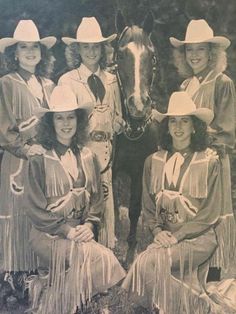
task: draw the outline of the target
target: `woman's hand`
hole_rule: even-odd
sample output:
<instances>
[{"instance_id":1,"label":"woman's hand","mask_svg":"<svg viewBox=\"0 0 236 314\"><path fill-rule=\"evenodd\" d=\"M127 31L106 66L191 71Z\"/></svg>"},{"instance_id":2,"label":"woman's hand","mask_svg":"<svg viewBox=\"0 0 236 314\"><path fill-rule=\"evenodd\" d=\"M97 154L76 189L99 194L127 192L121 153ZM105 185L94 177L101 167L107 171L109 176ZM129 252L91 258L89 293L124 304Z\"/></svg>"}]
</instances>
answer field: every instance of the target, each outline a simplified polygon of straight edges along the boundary
<instances>
[{"instance_id":1,"label":"woman's hand","mask_svg":"<svg viewBox=\"0 0 236 314\"><path fill-rule=\"evenodd\" d=\"M33 146L29 146L29 147L26 154L28 158L28 156L36 155L40 155L44 154L46 150L40 145L36 144L31 145Z\"/></svg>"},{"instance_id":2,"label":"woman's hand","mask_svg":"<svg viewBox=\"0 0 236 314\"><path fill-rule=\"evenodd\" d=\"M87 242L91 241L94 237L93 231L92 230L89 225L85 224L83 225L79 225L74 228L71 228L68 234L67 233L67 238L76 242Z\"/></svg>"},{"instance_id":3,"label":"woman's hand","mask_svg":"<svg viewBox=\"0 0 236 314\"><path fill-rule=\"evenodd\" d=\"M156 243L160 244L164 247L167 248L172 246L177 243L178 243L178 240L173 236L171 232L167 231L162 231L157 234L156 235L154 239L154 243Z\"/></svg>"},{"instance_id":4,"label":"woman's hand","mask_svg":"<svg viewBox=\"0 0 236 314\"><path fill-rule=\"evenodd\" d=\"M118 116L114 119L113 128L114 132L118 133L118 134L122 132L123 132L123 130L125 126L125 121L119 116Z\"/></svg>"}]
</instances>

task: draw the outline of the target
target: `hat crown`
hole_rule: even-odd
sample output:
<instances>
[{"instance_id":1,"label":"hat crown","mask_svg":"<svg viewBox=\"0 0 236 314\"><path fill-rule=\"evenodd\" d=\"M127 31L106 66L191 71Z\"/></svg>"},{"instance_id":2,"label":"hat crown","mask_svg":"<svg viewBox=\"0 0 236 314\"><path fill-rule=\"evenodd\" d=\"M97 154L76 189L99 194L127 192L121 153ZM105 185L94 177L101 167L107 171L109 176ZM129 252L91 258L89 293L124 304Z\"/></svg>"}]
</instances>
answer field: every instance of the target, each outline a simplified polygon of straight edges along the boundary
<instances>
[{"instance_id":1,"label":"hat crown","mask_svg":"<svg viewBox=\"0 0 236 314\"><path fill-rule=\"evenodd\" d=\"M20 41L24 41L31 42L40 41L40 38L38 30L35 24L32 20L20 20L14 32L13 37L15 40Z\"/></svg>"},{"instance_id":2,"label":"hat crown","mask_svg":"<svg viewBox=\"0 0 236 314\"><path fill-rule=\"evenodd\" d=\"M53 91L51 95L49 105L50 111L55 112L59 112L70 111L75 110L79 108L76 97L72 90L71 90L69 86L65 85L61 85L63 86L56 86Z\"/></svg>"},{"instance_id":3,"label":"hat crown","mask_svg":"<svg viewBox=\"0 0 236 314\"><path fill-rule=\"evenodd\" d=\"M213 31L206 21L202 19L198 20L191 20L188 25L186 32L185 41L190 42L201 42L210 39L214 37L214 35Z\"/></svg>"},{"instance_id":4,"label":"hat crown","mask_svg":"<svg viewBox=\"0 0 236 314\"><path fill-rule=\"evenodd\" d=\"M81 22L77 30L76 37L78 41L87 42L91 42L94 40L96 40L103 39L102 32L100 26L95 17L84 17Z\"/></svg>"},{"instance_id":5,"label":"hat crown","mask_svg":"<svg viewBox=\"0 0 236 314\"><path fill-rule=\"evenodd\" d=\"M196 106L195 104L187 92L181 91L183 92L174 92L171 96L169 100L168 109L167 113L171 115L187 115L195 111L196 110Z\"/></svg>"}]
</instances>

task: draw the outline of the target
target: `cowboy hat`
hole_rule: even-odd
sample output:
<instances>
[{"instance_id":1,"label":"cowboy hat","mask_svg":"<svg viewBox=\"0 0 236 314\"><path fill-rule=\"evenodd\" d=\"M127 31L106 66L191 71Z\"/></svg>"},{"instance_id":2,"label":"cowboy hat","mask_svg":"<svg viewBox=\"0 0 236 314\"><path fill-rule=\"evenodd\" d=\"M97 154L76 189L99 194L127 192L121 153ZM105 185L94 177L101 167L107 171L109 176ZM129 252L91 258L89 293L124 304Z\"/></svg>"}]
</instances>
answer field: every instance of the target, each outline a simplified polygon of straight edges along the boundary
<instances>
[{"instance_id":1,"label":"cowboy hat","mask_svg":"<svg viewBox=\"0 0 236 314\"><path fill-rule=\"evenodd\" d=\"M198 20L191 20L188 25L186 31L185 40L179 40L173 37L169 38L170 42L173 46L177 48L185 44L192 43L213 43L217 44L221 46L225 49L230 45L230 40L225 37L221 36L214 36L213 30L212 29L204 19L200 19Z\"/></svg>"},{"instance_id":2,"label":"cowboy hat","mask_svg":"<svg viewBox=\"0 0 236 314\"><path fill-rule=\"evenodd\" d=\"M206 123L208 125L210 124L213 119L214 115L212 110L205 108L196 108L195 104L187 92L182 91L178 92L173 92L169 100L168 109L166 113L161 113L156 110L155 113L155 118L156 118L158 122L160 122L165 118L169 116L186 116L190 115L191 116L195 116Z\"/></svg>"},{"instance_id":3,"label":"cowboy hat","mask_svg":"<svg viewBox=\"0 0 236 314\"><path fill-rule=\"evenodd\" d=\"M37 117L41 117L42 116L46 113L53 112L53 113L58 112L63 112L76 110L78 109L91 110L91 109L93 105L92 103L86 103L82 105L78 104L76 96L68 85L58 85L60 86L56 86L52 92L49 102L49 109L43 108L37 108L34 113Z\"/></svg>"},{"instance_id":4,"label":"cowboy hat","mask_svg":"<svg viewBox=\"0 0 236 314\"><path fill-rule=\"evenodd\" d=\"M22 41L27 42L39 42L45 46L49 49L56 43L56 38L53 36L51 36L40 39L39 33L37 28L35 24L32 20L20 20L14 32L13 37L14 38L8 38L8 37L0 39L0 51L4 52L5 48L6 48L15 44Z\"/></svg>"},{"instance_id":5,"label":"cowboy hat","mask_svg":"<svg viewBox=\"0 0 236 314\"><path fill-rule=\"evenodd\" d=\"M107 42L111 41L115 39L117 35L113 34L108 37L103 37L100 26L95 17L83 17L82 21L78 27L76 34L76 38L64 37L62 37L62 41L66 44L68 45L75 42L86 43L94 43Z\"/></svg>"}]
</instances>

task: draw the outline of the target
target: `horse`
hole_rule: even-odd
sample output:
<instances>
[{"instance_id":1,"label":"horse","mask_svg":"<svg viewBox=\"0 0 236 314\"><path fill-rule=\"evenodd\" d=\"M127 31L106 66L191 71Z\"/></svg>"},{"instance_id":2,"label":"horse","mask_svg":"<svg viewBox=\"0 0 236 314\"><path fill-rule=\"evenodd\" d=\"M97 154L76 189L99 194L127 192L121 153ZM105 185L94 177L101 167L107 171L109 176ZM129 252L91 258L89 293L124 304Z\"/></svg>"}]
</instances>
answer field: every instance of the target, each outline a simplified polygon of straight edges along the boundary
<instances>
[{"instance_id":1,"label":"horse","mask_svg":"<svg viewBox=\"0 0 236 314\"><path fill-rule=\"evenodd\" d=\"M125 125L122 133L116 136L115 143L115 149L113 165L113 177L114 182L121 171L130 177L130 193L129 212L130 228L127 240L128 244L128 249L126 257L127 264L132 263L137 243L136 235L137 231L137 226L141 210L142 178L143 168L146 157L157 150L158 138L158 125L152 116L152 101L150 96L150 92L153 82L155 73L156 59L155 50L150 37L153 27L153 17L151 13L146 16L142 28L136 25L126 26L123 15L119 11L116 17L116 26L118 34L117 44L114 55L115 56L116 74L120 89L122 104L122 112ZM115 210L117 210L117 201L115 196Z\"/></svg>"}]
</instances>

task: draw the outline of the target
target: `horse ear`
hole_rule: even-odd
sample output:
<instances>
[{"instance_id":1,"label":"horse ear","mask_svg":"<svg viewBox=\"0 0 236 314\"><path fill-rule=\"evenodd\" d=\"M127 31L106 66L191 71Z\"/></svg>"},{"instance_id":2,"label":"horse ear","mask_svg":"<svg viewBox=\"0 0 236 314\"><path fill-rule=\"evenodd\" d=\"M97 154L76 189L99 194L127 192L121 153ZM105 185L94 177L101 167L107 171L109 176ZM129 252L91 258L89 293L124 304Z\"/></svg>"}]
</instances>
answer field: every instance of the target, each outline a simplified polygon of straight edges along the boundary
<instances>
[{"instance_id":1,"label":"horse ear","mask_svg":"<svg viewBox=\"0 0 236 314\"><path fill-rule=\"evenodd\" d=\"M118 33L121 33L126 26L126 23L123 15L121 11L119 9L116 15L116 28Z\"/></svg>"},{"instance_id":2,"label":"horse ear","mask_svg":"<svg viewBox=\"0 0 236 314\"><path fill-rule=\"evenodd\" d=\"M146 16L144 21L143 24L143 29L148 35L152 32L154 24L154 20L153 15L150 11Z\"/></svg>"}]
</instances>

